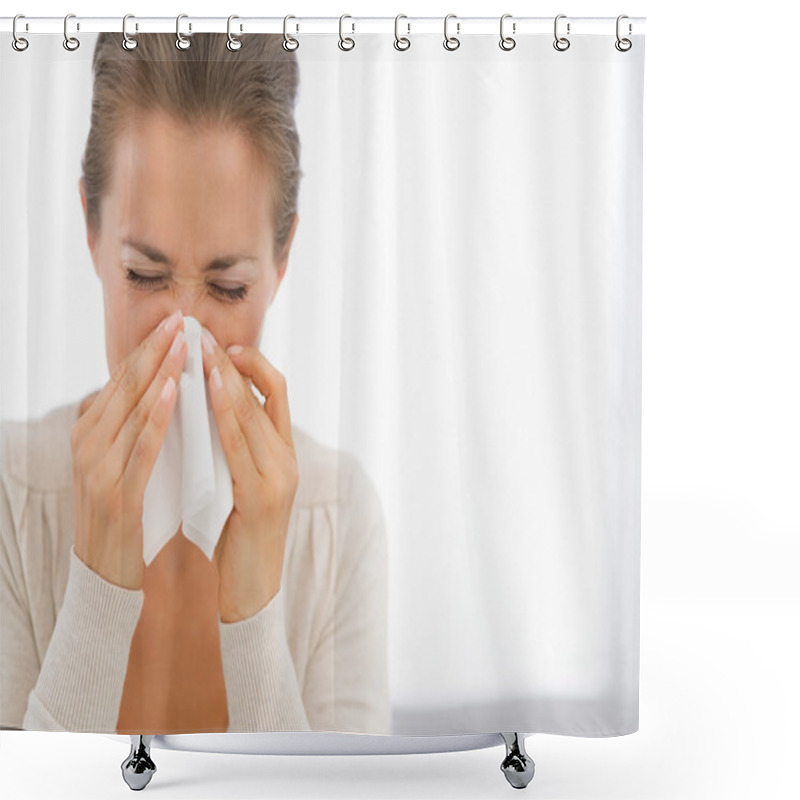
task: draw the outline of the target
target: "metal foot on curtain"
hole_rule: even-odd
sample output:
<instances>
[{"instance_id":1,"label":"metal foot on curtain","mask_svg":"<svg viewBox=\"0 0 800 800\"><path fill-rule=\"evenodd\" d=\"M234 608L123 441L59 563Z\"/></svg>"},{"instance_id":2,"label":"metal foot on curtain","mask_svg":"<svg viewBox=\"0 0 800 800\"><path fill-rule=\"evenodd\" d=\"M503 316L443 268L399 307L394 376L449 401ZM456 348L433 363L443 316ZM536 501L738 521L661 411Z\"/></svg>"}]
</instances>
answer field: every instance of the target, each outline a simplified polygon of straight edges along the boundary
<instances>
[{"instance_id":1,"label":"metal foot on curtain","mask_svg":"<svg viewBox=\"0 0 800 800\"><path fill-rule=\"evenodd\" d=\"M153 735L131 735L131 750L129 756L122 762L121 767L123 778L132 790L142 790L147 786L156 770L156 766L150 756L150 745Z\"/></svg>"},{"instance_id":2,"label":"metal foot on curtain","mask_svg":"<svg viewBox=\"0 0 800 800\"><path fill-rule=\"evenodd\" d=\"M535 764L525 751L524 742L524 735L517 733L502 733L506 746L507 754L501 765L501 769L510 785L515 788L522 789L526 787L534 777Z\"/></svg>"}]
</instances>

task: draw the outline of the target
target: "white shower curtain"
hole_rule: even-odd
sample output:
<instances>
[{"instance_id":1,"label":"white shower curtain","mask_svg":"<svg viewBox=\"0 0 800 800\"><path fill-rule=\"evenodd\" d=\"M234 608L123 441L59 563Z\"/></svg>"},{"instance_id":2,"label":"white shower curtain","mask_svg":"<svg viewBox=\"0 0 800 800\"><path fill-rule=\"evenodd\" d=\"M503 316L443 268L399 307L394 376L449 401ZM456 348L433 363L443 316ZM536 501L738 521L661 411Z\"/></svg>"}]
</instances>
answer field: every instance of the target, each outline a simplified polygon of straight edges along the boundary
<instances>
[{"instance_id":1,"label":"white shower curtain","mask_svg":"<svg viewBox=\"0 0 800 800\"><path fill-rule=\"evenodd\" d=\"M574 35L569 50L558 53L548 35L521 36L509 53L498 48L498 35L466 35L457 51L445 51L441 36L413 36L411 49L399 53L386 34L361 34L351 52L340 51L335 36L300 36L297 122L301 144L300 220L284 282L266 316L260 349L286 377L293 423L328 446L354 454L374 483L382 505L388 542L388 664L393 733L415 735L516 731L591 736L623 735L638 730L641 388L642 180L644 36L633 35L629 52L617 51L613 29L606 34ZM0 409L3 419L31 419L106 383L102 294L89 255L78 191L81 155L88 133L94 36L86 34L78 52L65 52L61 36L37 37L25 54L1 47L2 238L0 245Z\"/></svg>"}]
</instances>

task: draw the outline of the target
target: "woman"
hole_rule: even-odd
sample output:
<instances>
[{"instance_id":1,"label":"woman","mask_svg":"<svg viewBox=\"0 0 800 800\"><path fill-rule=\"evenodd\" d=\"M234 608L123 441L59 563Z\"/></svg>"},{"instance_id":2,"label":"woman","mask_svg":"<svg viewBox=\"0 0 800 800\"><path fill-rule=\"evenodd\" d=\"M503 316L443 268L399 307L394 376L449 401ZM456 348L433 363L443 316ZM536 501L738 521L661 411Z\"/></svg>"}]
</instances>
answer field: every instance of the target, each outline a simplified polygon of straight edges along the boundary
<instances>
[{"instance_id":1,"label":"woman","mask_svg":"<svg viewBox=\"0 0 800 800\"><path fill-rule=\"evenodd\" d=\"M177 51L172 34L142 34L137 49L124 51L117 35L99 34L93 60L94 86L91 126L79 186L91 256L103 289L109 381L99 391L33 421L3 423L0 522L2 526L2 726L136 734L222 731L319 730L390 733L386 629L386 539L381 508L373 485L352 455L325 447L291 424L285 379L257 349L265 314L283 279L298 221L299 145L293 115L299 73L294 54L283 50L280 36L252 36L239 53L226 50L225 35L198 33L187 51ZM191 315L203 324L203 367L218 429L233 480L234 505L211 561L183 535L174 536L147 567L141 558L143 494L170 421L186 352L182 316ZM250 385L267 398L261 406Z\"/></svg>"}]
</instances>

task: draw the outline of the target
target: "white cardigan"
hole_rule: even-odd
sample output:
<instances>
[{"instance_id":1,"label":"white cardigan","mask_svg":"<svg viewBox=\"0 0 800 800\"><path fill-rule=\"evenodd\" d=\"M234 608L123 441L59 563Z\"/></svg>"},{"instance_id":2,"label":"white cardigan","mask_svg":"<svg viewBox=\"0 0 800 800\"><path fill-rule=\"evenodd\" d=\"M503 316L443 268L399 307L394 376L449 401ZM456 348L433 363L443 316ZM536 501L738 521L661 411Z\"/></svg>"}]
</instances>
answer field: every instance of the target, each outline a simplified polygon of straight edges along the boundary
<instances>
[{"instance_id":1,"label":"white cardigan","mask_svg":"<svg viewBox=\"0 0 800 800\"><path fill-rule=\"evenodd\" d=\"M228 706L229 731L318 730L391 734L391 715L388 692L387 618L387 544L382 507L373 483L353 455L323 445L293 425L299 480L289 526L280 591L261 611L247 619L228 624L219 620L220 646ZM38 730L60 730L115 733L132 638L144 600L144 592L111 584L83 563L74 552L74 514L70 433L81 407L79 401L57 408L33 421L2 421L0 441L0 726Z\"/></svg>"}]
</instances>

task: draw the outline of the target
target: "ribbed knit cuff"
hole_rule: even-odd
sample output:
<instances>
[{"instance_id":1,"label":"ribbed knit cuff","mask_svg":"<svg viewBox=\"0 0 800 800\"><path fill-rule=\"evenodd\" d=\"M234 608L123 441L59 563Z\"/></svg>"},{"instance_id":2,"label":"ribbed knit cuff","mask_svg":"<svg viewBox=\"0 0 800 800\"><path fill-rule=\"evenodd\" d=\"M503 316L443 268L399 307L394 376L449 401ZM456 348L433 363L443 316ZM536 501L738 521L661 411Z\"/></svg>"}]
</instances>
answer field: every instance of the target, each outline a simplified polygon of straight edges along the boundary
<instances>
[{"instance_id":1,"label":"ribbed knit cuff","mask_svg":"<svg viewBox=\"0 0 800 800\"><path fill-rule=\"evenodd\" d=\"M301 731L310 729L285 631L282 588L263 609L251 617L228 624L219 619L220 645L227 697L230 732Z\"/></svg>"},{"instance_id":2,"label":"ribbed knit cuff","mask_svg":"<svg viewBox=\"0 0 800 800\"><path fill-rule=\"evenodd\" d=\"M129 589L112 584L90 568L76 555L73 545L70 551L70 566L64 599L34 691L38 702L66 730L115 734L132 639L144 601L143 589Z\"/></svg>"}]
</instances>

